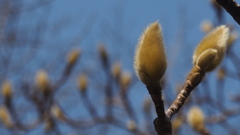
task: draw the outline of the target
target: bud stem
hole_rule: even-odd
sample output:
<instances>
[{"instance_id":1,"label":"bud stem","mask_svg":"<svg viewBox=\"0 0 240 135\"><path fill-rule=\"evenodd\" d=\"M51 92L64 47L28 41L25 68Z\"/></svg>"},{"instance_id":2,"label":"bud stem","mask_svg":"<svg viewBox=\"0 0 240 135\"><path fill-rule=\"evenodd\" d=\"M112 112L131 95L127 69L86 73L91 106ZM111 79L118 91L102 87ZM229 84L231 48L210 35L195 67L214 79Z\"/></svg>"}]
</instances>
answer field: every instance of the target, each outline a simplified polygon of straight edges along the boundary
<instances>
[{"instance_id":1,"label":"bud stem","mask_svg":"<svg viewBox=\"0 0 240 135\"><path fill-rule=\"evenodd\" d=\"M164 102L162 98L162 93L161 89L162 89L160 85L149 85L151 86L146 86L153 101L155 106L156 112L158 117L154 120L154 123L155 129L158 134L159 135L172 135L172 128L170 120L166 115L164 109Z\"/></svg>"},{"instance_id":2,"label":"bud stem","mask_svg":"<svg viewBox=\"0 0 240 135\"><path fill-rule=\"evenodd\" d=\"M190 95L192 91L202 80L205 74L205 71L201 70L198 66L194 66L189 74L183 87L181 91L178 95L174 102L172 104L166 112L166 116L167 115L170 120L174 114L175 115L179 110L180 110L184 103L187 99L189 95Z\"/></svg>"}]
</instances>

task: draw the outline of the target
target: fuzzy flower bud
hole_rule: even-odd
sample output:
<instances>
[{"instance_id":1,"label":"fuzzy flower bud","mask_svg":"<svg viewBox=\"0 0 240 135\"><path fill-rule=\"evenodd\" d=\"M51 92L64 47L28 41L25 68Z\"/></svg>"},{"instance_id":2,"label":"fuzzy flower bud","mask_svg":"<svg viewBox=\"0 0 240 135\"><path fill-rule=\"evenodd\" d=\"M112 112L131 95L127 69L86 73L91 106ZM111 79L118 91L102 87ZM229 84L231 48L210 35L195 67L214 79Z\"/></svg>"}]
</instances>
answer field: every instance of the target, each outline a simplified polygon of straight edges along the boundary
<instances>
[{"instance_id":1,"label":"fuzzy flower bud","mask_svg":"<svg viewBox=\"0 0 240 135\"><path fill-rule=\"evenodd\" d=\"M112 70L112 74L114 78L119 79L120 78L121 70L121 64L118 62L117 62L113 64Z\"/></svg>"},{"instance_id":2,"label":"fuzzy flower bud","mask_svg":"<svg viewBox=\"0 0 240 135\"><path fill-rule=\"evenodd\" d=\"M58 106L54 105L51 107L51 111L52 115L60 120L64 120L65 117L64 116L62 112Z\"/></svg>"},{"instance_id":3,"label":"fuzzy flower bud","mask_svg":"<svg viewBox=\"0 0 240 135\"><path fill-rule=\"evenodd\" d=\"M3 96L7 98L11 98L12 96L12 86L10 82L8 81L4 81L2 85L2 92Z\"/></svg>"},{"instance_id":4,"label":"fuzzy flower bud","mask_svg":"<svg viewBox=\"0 0 240 135\"><path fill-rule=\"evenodd\" d=\"M83 74L79 76L78 83L78 87L81 92L85 92L88 84L88 78L86 74Z\"/></svg>"},{"instance_id":5,"label":"fuzzy flower bud","mask_svg":"<svg viewBox=\"0 0 240 135\"><path fill-rule=\"evenodd\" d=\"M128 72L126 71L122 73L120 80L121 86L125 89L130 85L131 81L131 74Z\"/></svg>"},{"instance_id":6,"label":"fuzzy flower bud","mask_svg":"<svg viewBox=\"0 0 240 135\"><path fill-rule=\"evenodd\" d=\"M160 26L157 21L149 25L143 33L139 41L138 45L136 49L135 56L134 66L136 73L141 81L146 85L154 85L160 83L160 81L164 74L167 66L167 60L166 60L164 44L163 45L162 31Z\"/></svg>"},{"instance_id":7,"label":"fuzzy flower bud","mask_svg":"<svg viewBox=\"0 0 240 135\"><path fill-rule=\"evenodd\" d=\"M136 125L135 121L131 120L130 119L127 123L127 129L131 131L135 130L136 129Z\"/></svg>"},{"instance_id":8,"label":"fuzzy flower bud","mask_svg":"<svg viewBox=\"0 0 240 135\"><path fill-rule=\"evenodd\" d=\"M199 67L207 72L209 72L215 69L221 62L224 57L226 50L227 46L227 42L229 38L229 28L224 25L218 27L213 30L203 38L203 39L199 44L195 50L193 57L193 62L195 66L199 66L199 64L200 62L201 64L203 66Z\"/></svg>"},{"instance_id":9,"label":"fuzzy flower bud","mask_svg":"<svg viewBox=\"0 0 240 135\"><path fill-rule=\"evenodd\" d=\"M201 26L201 31L205 33L207 33L213 29L213 25L210 21L206 20L202 22L200 28Z\"/></svg>"},{"instance_id":10,"label":"fuzzy flower bud","mask_svg":"<svg viewBox=\"0 0 240 135\"><path fill-rule=\"evenodd\" d=\"M36 75L35 82L37 87L44 91L44 89L45 91L48 85L49 85L49 81L47 72L43 70L41 70L37 72Z\"/></svg>"},{"instance_id":11,"label":"fuzzy flower bud","mask_svg":"<svg viewBox=\"0 0 240 135\"><path fill-rule=\"evenodd\" d=\"M0 119L5 126L7 127L11 127L13 123L12 122L11 118L7 109L5 108L7 107L1 106L0 107Z\"/></svg>"},{"instance_id":12,"label":"fuzzy flower bud","mask_svg":"<svg viewBox=\"0 0 240 135\"><path fill-rule=\"evenodd\" d=\"M187 121L190 126L194 129L199 131L200 130L204 127L204 118L205 120L204 116L205 118L204 114L200 108L196 106L195 106L191 108L190 109L187 114Z\"/></svg>"},{"instance_id":13,"label":"fuzzy flower bud","mask_svg":"<svg viewBox=\"0 0 240 135\"><path fill-rule=\"evenodd\" d=\"M74 65L76 62L81 52L79 51L81 50L75 50L77 49L70 51L67 56L67 63L70 65Z\"/></svg>"}]
</instances>

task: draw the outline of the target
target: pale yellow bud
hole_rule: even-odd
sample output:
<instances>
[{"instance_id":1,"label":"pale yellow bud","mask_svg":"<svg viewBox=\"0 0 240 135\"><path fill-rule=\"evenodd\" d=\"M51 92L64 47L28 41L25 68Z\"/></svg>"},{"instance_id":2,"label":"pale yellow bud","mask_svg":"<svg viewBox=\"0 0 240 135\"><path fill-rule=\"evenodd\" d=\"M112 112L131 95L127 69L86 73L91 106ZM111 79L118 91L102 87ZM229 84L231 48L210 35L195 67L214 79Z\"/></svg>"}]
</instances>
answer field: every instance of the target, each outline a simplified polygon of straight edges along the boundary
<instances>
[{"instance_id":1,"label":"pale yellow bud","mask_svg":"<svg viewBox=\"0 0 240 135\"><path fill-rule=\"evenodd\" d=\"M147 113L149 114L151 112L152 104L152 99L148 98L146 98L143 105L143 110Z\"/></svg>"},{"instance_id":2,"label":"pale yellow bud","mask_svg":"<svg viewBox=\"0 0 240 135\"><path fill-rule=\"evenodd\" d=\"M194 129L199 131L200 130L204 127L204 118L205 120L204 116L205 118L204 114L200 108L196 106L192 107L191 107L187 114L187 121L190 126Z\"/></svg>"},{"instance_id":3,"label":"pale yellow bud","mask_svg":"<svg viewBox=\"0 0 240 135\"><path fill-rule=\"evenodd\" d=\"M234 31L232 32L231 33L229 39L227 44L229 45L227 46L231 46L237 39L239 37L238 32Z\"/></svg>"},{"instance_id":4,"label":"pale yellow bud","mask_svg":"<svg viewBox=\"0 0 240 135\"><path fill-rule=\"evenodd\" d=\"M131 120L130 119L127 123L127 129L131 131L136 130L136 125L135 121Z\"/></svg>"},{"instance_id":5,"label":"pale yellow bud","mask_svg":"<svg viewBox=\"0 0 240 135\"><path fill-rule=\"evenodd\" d=\"M44 91L48 87L49 83L48 75L46 71L42 70L39 70L36 74L35 82L37 87Z\"/></svg>"},{"instance_id":6,"label":"pale yellow bud","mask_svg":"<svg viewBox=\"0 0 240 135\"><path fill-rule=\"evenodd\" d=\"M12 96L12 86L10 82L8 81L4 81L2 85L2 92L3 96L7 98L11 98Z\"/></svg>"},{"instance_id":7,"label":"pale yellow bud","mask_svg":"<svg viewBox=\"0 0 240 135\"><path fill-rule=\"evenodd\" d=\"M131 73L126 71L121 74L120 82L123 88L126 88L130 85L131 81L131 77L132 79L131 74Z\"/></svg>"},{"instance_id":8,"label":"pale yellow bud","mask_svg":"<svg viewBox=\"0 0 240 135\"><path fill-rule=\"evenodd\" d=\"M172 127L173 131L176 131L180 128L183 123L183 119L180 117L176 117L172 122Z\"/></svg>"},{"instance_id":9,"label":"pale yellow bud","mask_svg":"<svg viewBox=\"0 0 240 135\"><path fill-rule=\"evenodd\" d=\"M217 73L217 76L219 80L223 80L226 74L226 72L224 68L220 68Z\"/></svg>"},{"instance_id":10,"label":"pale yellow bud","mask_svg":"<svg viewBox=\"0 0 240 135\"><path fill-rule=\"evenodd\" d=\"M7 109L5 108L7 107L1 106L0 107L0 118L3 124L7 127L11 127L13 123L12 122L10 115Z\"/></svg>"},{"instance_id":11,"label":"pale yellow bud","mask_svg":"<svg viewBox=\"0 0 240 135\"><path fill-rule=\"evenodd\" d=\"M79 76L78 83L78 87L81 92L85 92L87 88L88 82L88 78L86 74L83 74Z\"/></svg>"},{"instance_id":12,"label":"pale yellow bud","mask_svg":"<svg viewBox=\"0 0 240 135\"><path fill-rule=\"evenodd\" d=\"M201 31L205 33L207 33L213 29L213 25L210 21L206 20L204 22L203 20L201 24L200 28L201 26Z\"/></svg>"},{"instance_id":13,"label":"pale yellow bud","mask_svg":"<svg viewBox=\"0 0 240 135\"><path fill-rule=\"evenodd\" d=\"M114 63L112 69L112 73L113 77L117 78L118 79L119 79L121 72L121 64L119 62L115 62L117 63Z\"/></svg>"},{"instance_id":14,"label":"pale yellow bud","mask_svg":"<svg viewBox=\"0 0 240 135\"><path fill-rule=\"evenodd\" d=\"M207 72L209 72L215 69L221 62L224 57L226 50L227 46L227 42L229 38L229 28L224 25L218 27L213 30L203 38L203 39L199 44L195 50L193 57L193 62L195 66L197 62L197 61L202 58L199 57L203 56L203 53L210 49L212 49L208 54L214 55L216 54L212 54L211 52L215 53L215 51L213 50L217 50L215 59L209 64L206 64L209 66L204 70ZM214 57L212 56L205 56L206 58L209 57Z\"/></svg>"},{"instance_id":15,"label":"pale yellow bud","mask_svg":"<svg viewBox=\"0 0 240 135\"><path fill-rule=\"evenodd\" d=\"M52 115L60 120L64 120L65 117L64 116L62 112L58 106L54 105L51 107L51 111Z\"/></svg>"},{"instance_id":16,"label":"pale yellow bud","mask_svg":"<svg viewBox=\"0 0 240 135\"><path fill-rule=\"evenodd\" d=\"M162 31L160 26L157 21L149 25L143 33L139 41L138 45L136 49L135 56L134 67L137 75L140 79L145 85L152 85L159 84L161 79L163 76L165 72L167 66L167 62L166 58L164 45L162 35Z\"/></svg>"},{"instance_id":17,"label":"pale yellow bud","mask_svg":"<svg viewBox=\"0 0 240 135\"><path fill-rule=\"evenodd\" d=\"M80 54L80 50L79 50L73 49L75 50L70 51L67 56L67 63L70 65L74 65L76 62Z\"/></svg>"}]
</instances>

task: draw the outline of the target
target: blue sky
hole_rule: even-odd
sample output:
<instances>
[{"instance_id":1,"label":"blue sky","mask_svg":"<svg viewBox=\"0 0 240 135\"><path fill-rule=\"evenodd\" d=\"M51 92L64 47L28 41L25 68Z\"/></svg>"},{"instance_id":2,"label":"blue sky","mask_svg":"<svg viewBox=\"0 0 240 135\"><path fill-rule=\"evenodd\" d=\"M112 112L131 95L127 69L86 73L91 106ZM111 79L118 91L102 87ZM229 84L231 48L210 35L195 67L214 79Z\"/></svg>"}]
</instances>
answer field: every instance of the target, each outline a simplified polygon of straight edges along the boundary
<instances>
[{"instance_id":1,"label":"blue sky","mask_svg":"<svg viewBox=\"0 0 240 135\"><path fill-rule=\"evenodd\" d=\"M204 35L200 29L200 25L203 20L209 20L216 23L216 17L209 0L196 1L192 0L174 0L170 1L166 0L107 0L56 0L48 7L44 7L47 12L43 12L42 16L48 16L47 23L48 30L43 41L44 44L36 57L36 61L29 63L34 67L34 71L29 71L27 67L25 72L32 72L45 67L49 67L50 63L54 63L57 58L62 59L57 62L64 62L64 58L68 51L74 48L80 48L82 52L81 59L81 64L76 67L76 71L87 69L96 73L101 69L98 60L97 48L100 43L105 45L111 57L111 61L120 61L124 70L129 70L135 78L132 64L135 48L139 37L147 25L157 20L161 24L168 58L168 67L166 75L170 80L171 87L169 88L172 94L175 90L175 86L183 83L186 76L192 65L192 55L195 48ZM143 84L138 82L132 86L129 96L136 95L131 100L135 109L139 110L144 99L148 94ZM237 25L229 15L224 10L224 16L228 24ZM38 9L34 11L26 14L27 22L31 24L31 16L36 16ZM76 78L78 75L77 73L64 88L68 88L71 85L75 85ZM214 80L214 74L211 73L209 78ZM59 64L58 69L62 69L63 65ZM76 109L73 109L73 115L77 111ZM70 100L70 104L72 103L71 99L66 98L66 100ZM61 71L54 71L55 74ZM138 95L132 94L138 92ZM93 97L97 95L92 94Z\"/></svg>"}]
</instances>

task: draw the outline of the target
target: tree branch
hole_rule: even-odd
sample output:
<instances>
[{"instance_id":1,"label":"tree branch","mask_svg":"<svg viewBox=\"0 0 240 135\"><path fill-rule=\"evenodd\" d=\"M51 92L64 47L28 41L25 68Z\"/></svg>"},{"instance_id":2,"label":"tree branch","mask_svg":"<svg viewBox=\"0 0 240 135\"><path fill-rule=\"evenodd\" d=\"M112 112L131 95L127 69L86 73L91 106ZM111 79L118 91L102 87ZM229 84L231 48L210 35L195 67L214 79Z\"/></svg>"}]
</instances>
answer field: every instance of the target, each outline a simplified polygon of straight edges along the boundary
<instances>
[{"instance_id":1,"label":"tree branch","mask_svg":"<svg viewBox=\"0 0 240 135\"><path fill-rule=\"evenodd\" d=\"M226 10L233 18L240 26L240 5L238 4L233 0L216 0L216 2Z\"/></svg>"}]
</instances>

